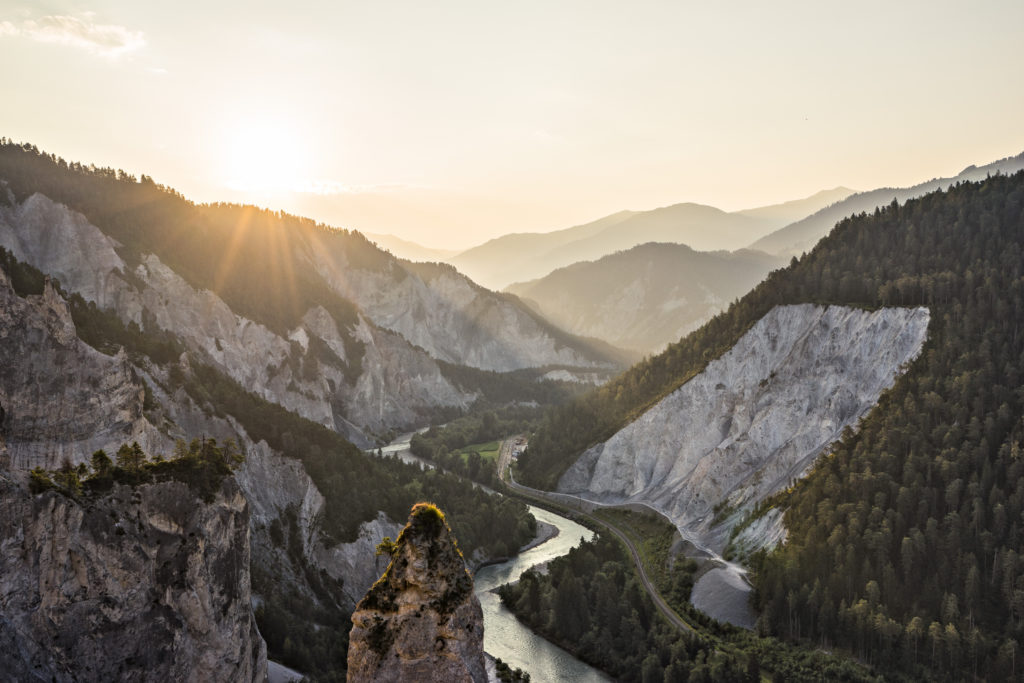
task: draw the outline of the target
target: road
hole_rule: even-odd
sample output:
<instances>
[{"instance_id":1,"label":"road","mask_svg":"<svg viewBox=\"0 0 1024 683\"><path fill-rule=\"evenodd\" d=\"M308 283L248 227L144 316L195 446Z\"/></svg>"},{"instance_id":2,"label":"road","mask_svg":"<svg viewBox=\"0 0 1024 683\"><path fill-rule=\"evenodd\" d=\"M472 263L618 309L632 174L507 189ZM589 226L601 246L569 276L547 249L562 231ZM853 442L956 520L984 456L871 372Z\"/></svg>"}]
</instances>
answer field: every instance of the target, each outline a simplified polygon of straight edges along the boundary
<instances>
[{"instance_id":1,"label":"road","mask_svg":"<svg viewBox=\"0 0 1024 683\"><path fill-rule=\"evenodd\" d=\"M598 518L580 509L570 509L548 492L535 489L516 483L509 468L514 443L518 436L503 441L500 447L498 461L499 476L505 484L522 495L542 501L561 510L584 517L614 534L628 549L632 557L642 583L655 605L668 621L681 630L689 631L694 630L664 600L646 572L638 549L626 534L613 524L603 519ZM573 498L565 494L558 495Z\"/></svg>"}]
</instances>

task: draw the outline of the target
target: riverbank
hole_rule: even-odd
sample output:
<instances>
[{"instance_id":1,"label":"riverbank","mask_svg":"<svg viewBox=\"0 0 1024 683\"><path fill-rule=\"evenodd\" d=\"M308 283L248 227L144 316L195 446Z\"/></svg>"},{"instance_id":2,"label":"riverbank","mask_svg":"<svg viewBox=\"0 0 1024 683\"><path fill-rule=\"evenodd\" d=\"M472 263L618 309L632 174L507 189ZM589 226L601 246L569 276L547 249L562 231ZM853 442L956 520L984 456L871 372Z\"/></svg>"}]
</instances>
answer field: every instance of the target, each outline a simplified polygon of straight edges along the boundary
<instances>
[{"instance_id":1,"label":"riverbank","mask_svg":"<svg viewBox=\"0 0 1024 683\"><path fill-rule=\"evenodd\" d=\"M517 554L519 554L536 547L558 536L560 532L559 528L552 524L538 520L537 523L537 536L531 541L520 548Z\"/></svg>"},{"instance_id":2,"label":"riverbank","mask_svg":"<svg viewBox=\"0 0 1024 683\"><path fill-rule=\"evenodd\" d=\"M559 528L552 524L547 523L538 519L537 524L538 529L537 534L531 541L521 547L513 556L499 557L489 559L476 565L475 569L471 569L471 573L474 573L485 567L491 566L504 563L514 559L523 553L557 537L560 532Z\"/></svg>"}]
</instances>

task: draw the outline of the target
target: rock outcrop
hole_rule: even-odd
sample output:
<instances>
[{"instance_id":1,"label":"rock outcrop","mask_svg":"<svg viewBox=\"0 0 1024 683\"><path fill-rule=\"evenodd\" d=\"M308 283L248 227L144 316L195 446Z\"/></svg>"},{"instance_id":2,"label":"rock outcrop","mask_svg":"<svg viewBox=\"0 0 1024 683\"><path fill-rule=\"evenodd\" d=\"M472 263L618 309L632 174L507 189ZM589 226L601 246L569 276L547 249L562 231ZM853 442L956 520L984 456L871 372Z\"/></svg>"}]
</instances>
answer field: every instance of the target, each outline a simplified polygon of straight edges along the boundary
<instances>
[{"instance_id":1,"label":"rock outcrop","mask_svg":"<svg viewBox=\"0 0 1024 683\"><path fill-rule=\"evenodd\" d=\"M249 518L247 502L232 478L226 478L212 503L204 503L183 483L174 481L130 487L116 485L108 494L75 500L53 491L31 496L18 475L0 473L0 671L4 680L35 681L121 680L210 681L264 681L266 677L266 648L256 628L250 604L250 573Z\"/></svg>"},{"instance_id":2,"label":"rock outcrop","mask_svg":"<svg viewBox=\"0 0 1024 683\"><path fill-rule=\"evenodd\" d=\"M420 503L414 507L407 523L399 537L387 570L360 602L352 618L348 660L348 681L353 682L411 681L466 682L483 683L487 678L483 646L483 619L480 604L473 592L473 583L442 512L432 505Z\"/></svg>"},{"instance_id":3,"label":"rock outcrop","mask_svg":"<svg viewBox=\"0 0 1024 683\"><path fill-rule=\"evenodd\" d=\"M262 441L254 445L242 436L247 458L234 476L250 504L253 552L261 569L296 587L305 584L305 576L296 571L295 558L273 542L269 530L275 523L287 527L291 526L288 517L294 518L294 530L287 532L297 534L304 564L340 582L347 608L351 610L386 568L387 558L375 555L375 548L386 537L395 538L403 528L380 511L376 518L361 523L357 538L351 542L326 545L319 526L326 501L299 461L283 457Z\"/></svg>"},{"instance_id":4,"label":"rock outcrop","mask_svg":"<svg viewBox=\"0 0 1024 683\"><path fill-rule=\"evenodd\" d=\"M30 469L37 466L55 470L65 458L75 464L86 461L94 451L102 448L113 454L121 443L136 441L149 451L165 450L169 443L143 415L144 386L123 352L109 357L80 341L66 303L48 281L42 295L17 296L5 272L0 271L0 386L0 437L6 442L7 454L3 458L7 465L16 469Z\"/></svg>"},{"instance_id":5,"label":"rock outcrop","mask_svg":"<svg viewBox=\"0 0 1024 683\"><path fill-rule=\"evenodd\" d=\"M917 356L926 337L929 315L925 308L869 311L835 306L827 307L809 305L777 306L748 331L731 350L605 442L588 449L561 478L557 489L607 503L637 502L649 504L670 518L686 535L721 552L722 535L707 536L715 521L714 508L748 508L802 476L820 453L871 408L885 389L891 386L903 366Z\"/></svg>"},{"instance_id":6,"label":"rock outcrop","mask_svg":"<svg viewBox=\"0 0 1024 683\"><path fill-rule=\"evenodd\" d=\"M609 358L579 339L560 332L516 300L480 287L453 267L440 264L412 264L392 259L374 269L354 268L340 251L321 248L310 251L313 265L336 292L358 304L376 325L395 332L436 359L486 370L503 371L552 365L607 368L613 365Z\"/></svg>"}]
</instances>

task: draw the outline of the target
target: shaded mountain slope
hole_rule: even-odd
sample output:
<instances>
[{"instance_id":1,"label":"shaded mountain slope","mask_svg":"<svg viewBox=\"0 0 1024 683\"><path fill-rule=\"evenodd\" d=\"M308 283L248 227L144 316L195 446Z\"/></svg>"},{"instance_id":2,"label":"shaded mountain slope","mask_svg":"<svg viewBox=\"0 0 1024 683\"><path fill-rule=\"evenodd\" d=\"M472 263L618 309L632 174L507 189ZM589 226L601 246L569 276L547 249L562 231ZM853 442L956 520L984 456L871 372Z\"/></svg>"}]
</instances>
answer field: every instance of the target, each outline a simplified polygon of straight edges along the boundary
<instances>
[{"instance_id":1,"label":"shaded mountain slope","mask_svg":"<svg viewBox=\"0 0 1024 683\"><path fill-rule=\"evenodd\" d=\"M905 364L916 358L926 337L929 318L926 308L884 308L871 312L840 306L823 307L805 304L775 307L720 358L711 362L703 371L604 442L587 450L560 479L558 489L608 503L640 502L652 505L698 543L721 553L736 518L724 522L713 512L724 507L745 512L804 475L824 448L865 415L897 378Z\"/></svg>"},{"instance_id":2,"label":"shaded mountain slope","mask_svg":"<svg viewBox=\"0 0 1024 683\"><path fill-rule=\"evenodd\" d=\"M565 334L512 297L482 289L447 266L440 272L424 270L379 250L358 233L335 230L284 214L233 205L195 205L144 177L140 182L111 170L87 168L39 153L34 148L6 143L0 147L0 179L5 183L0 208L0 244L23 260L60 279L66 288L142 329L167 331L181 338L190 349L253 392L364 443L379 434L462 412L481 395L478 387L462 385L447 368L461 366L500 371L556 366L610 369L620 362L615 350Z\"/></svg>"},{"instance_id":3,"label":"shaded mountain slope","mask_svg":"<svg viewBox=\"0 0 1024 683\"><path fill-rule=\"evenodd\" d=\"M256 594L256 620L273 656L312 676L343 675L351 607L379 573L373 547L398 529L393 522L423 495L444 504L470 561L479 562L515 547L533 537L532 521L523 504L493 496L453 476L366 455L335 432L248 392L171 332L148 333L74 294L65 298L57 284L0 249L0 356L18 363L0 374L0 481L15 483L0 492L0 506L9 511L7 530L22 548L21 513L40 502L26 494L27 467L41 466L64 478L62 459L75 480L99 476L91 450L102 447L112 454L135 438L147 445L137 452L151 461L138 475L115 473L115 480L146 485L149 467L174 470L177 460L165 460L218 441L235 443L245 460L230 483L233 511L245 510L245 518L233 528L232 546L251 543L253 562L233 554L231 577L239 578L238 589ZM150 609L153 596L137 601L122 578L101 590L92 584L94 555L110 572L121 566L146 567L130 556L137 547L173 554L179 540L161 550L167 536L153 537L146 524L174 533L177 515L158 511L140 520L131 508L128 537L118 534L113 506L96 516L94 503L87 506L88 529L79 528L79 506L70 503L57 519L46 517L45 534L33 530L45 547L84 544L81 554L63 554L55 570L71 577L45 589L53 594L55 619L71 618L96 623L102 606L123 605L135 611L111 618L140 633L167 621L195 618L194 630L212 632L221 627L190 606L188 596L203 595L201 558L187 560L194 573L166 576L187 598ZM4 586L33 584L33 552L5 553ZM10 600L0 600L0 623L21 623L31 619L32 594L13 587ZM226 616L223 667L231 665L227 650L249 648L229 630L243 624L235 617L253 617L249 598ZM85 669L91 645L84 641L56 671ZM130 666L131 648L110 649L112 667ZM96 549L88 536L96 530L118 541ZM211 483L199 472L185 480L204 491ZM88 581L89 599L82 602L80 581ZM183 504L191 500L177 492L171 497ZM60 495L78 499L74 488ZM193 661L181 650L183 666ZM207 512L193 504L199 517Z\"/></svg>"},{"instance_id":4,"label":"shaded mountain slope","mask_svg":"<svg viewBox=\"0 0 1024 683\"><path fill-rule=\"evenodd\" d=\"M623 211L583 225L549 233L529 233L506 235L464 252L450 259L451 263L478 283L497 289L505 287L510 283L534 279L579 261L592 260L648 242L685 244L698 251L740 249L754 239L793 220L794 215L803 216L834 200L836 191L827 191L795 202L732 213L728 213L713 207L691 203L683 203L646 211Z\"/></svg>"},{"instance_id":5,"label":"shaded mountain slope","mask_svg":"<svg viewBox=\"0 0 1024 683\"><path fill-rule=\"evenodd\" d=\"M510 285L507 290L525 300L558 326L580 335L600 338L615 346L647 353L657 352L707 321L734 299L749 291L773 268L783 264L779 259L754 251L724 252L698 252L679 244L648 243L592 261L580 262L557 270L538 280Z\"/></svg>"}]
</instances>

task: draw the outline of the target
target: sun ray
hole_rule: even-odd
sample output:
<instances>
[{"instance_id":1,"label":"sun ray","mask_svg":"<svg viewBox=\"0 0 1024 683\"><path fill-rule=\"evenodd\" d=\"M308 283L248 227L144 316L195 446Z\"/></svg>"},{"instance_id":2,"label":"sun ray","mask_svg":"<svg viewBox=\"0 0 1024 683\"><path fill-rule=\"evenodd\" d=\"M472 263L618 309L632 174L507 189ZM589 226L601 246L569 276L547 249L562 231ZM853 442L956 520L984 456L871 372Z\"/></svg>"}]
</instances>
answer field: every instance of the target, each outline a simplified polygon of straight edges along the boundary
<instances>
[{"instance_id":1,"label":"sun ray","mask_svg":"<svg viewBox=\"0 0 1024 683\"><path fill-rule=\"evenodd\" d=\"M214 279L214 291L221 291L223 286L233 274L234 265L239 253L245 245L251 222L251 213L243 210L240 214L231 233L223 258L217 269Z\"/></svg>"}]
</instances>

